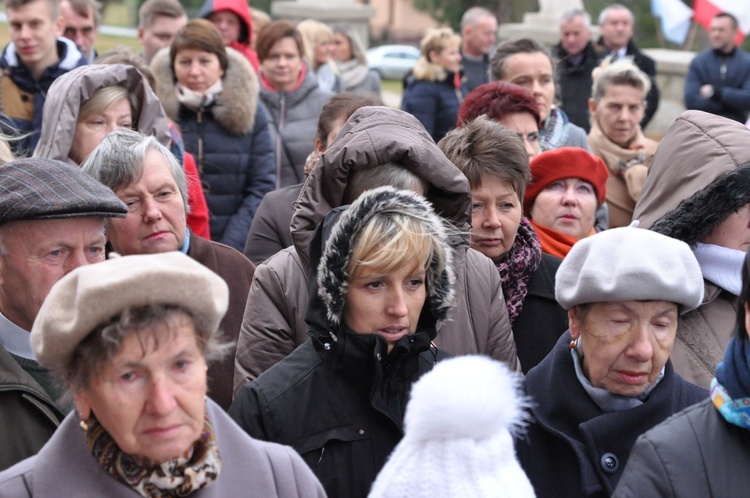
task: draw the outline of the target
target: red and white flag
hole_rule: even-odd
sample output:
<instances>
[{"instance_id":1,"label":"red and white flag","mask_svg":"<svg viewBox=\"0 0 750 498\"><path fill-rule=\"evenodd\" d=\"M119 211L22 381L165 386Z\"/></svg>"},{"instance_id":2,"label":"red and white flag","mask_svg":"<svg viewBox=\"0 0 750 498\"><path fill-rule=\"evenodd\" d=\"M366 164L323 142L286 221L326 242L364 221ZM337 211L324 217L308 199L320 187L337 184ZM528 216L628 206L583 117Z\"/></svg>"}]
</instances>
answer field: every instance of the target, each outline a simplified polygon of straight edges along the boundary
<instances>
[{"instance_id":1,"label":"red and white flag","mask_svg":"<svg viewBox=\"0 0 750 498\"><path fill-rule=\"evenodd\" d=\"M746 35L750 34L750 1L746 0L694 0L693 7L694 14L693 19L705 29L709 30L711 21L717 13L726 12L732 14L738 19L739 27L738 33L735 41L738 46L741 43Z\"/></svg>"}]
</instances>

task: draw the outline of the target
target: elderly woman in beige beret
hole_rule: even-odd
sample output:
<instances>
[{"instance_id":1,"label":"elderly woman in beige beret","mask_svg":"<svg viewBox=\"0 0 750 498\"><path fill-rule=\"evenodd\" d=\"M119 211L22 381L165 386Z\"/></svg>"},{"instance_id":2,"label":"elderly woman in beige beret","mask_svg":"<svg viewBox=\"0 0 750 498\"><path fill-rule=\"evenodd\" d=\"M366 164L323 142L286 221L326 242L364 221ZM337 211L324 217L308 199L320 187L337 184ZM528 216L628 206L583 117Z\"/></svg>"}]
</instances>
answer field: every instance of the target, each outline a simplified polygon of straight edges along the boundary
<instances>
[{"instance_id":1,"label":"elderly woman in beige beret","mask_svg":"<svg viewBox=\"0 0 750 498\"><path fill-rule=\"evenodd\" d=\"M321 485L297 454L292 449L251 439L206 395L207 363L221 355L223 347L216 332L229 303L227 285L220 277L179 251L154 255L129 256L79 268L60 280L51 290L40 311L31 333L32 346L39 363L57 373L70 387L76 410L68 415L50 441L36 455L0 473L0 496L22 497L183 496L210 497L241 496L324 496Z\"/></svg>"}]
</instances>

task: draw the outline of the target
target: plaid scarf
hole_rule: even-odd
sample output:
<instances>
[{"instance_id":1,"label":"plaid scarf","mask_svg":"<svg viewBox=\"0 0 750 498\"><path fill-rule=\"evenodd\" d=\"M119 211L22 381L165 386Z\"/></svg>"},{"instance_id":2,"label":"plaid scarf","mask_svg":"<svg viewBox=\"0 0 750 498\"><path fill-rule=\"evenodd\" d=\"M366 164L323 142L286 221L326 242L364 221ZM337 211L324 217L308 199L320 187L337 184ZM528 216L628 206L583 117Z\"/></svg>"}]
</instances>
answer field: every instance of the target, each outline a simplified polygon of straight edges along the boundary
<instances>
[{"instance_id":1,"label":"plaid scarf","mask_svg":"<svg viewBox=\"0 0 750 498\"><path fill-rule=\"evenodd\" d=\"M520 313L527 293L527 285L532 275L540 265L542 252L538 237L526 217L522 217L512 246L501 262L496 265L501 277L502 288L511 325Z\"/></svg>"},{"instance_id":2,"label":"plaid scarf","mask_svg":"<svg viewBox=\"0 0 750 498\"><path fill-rule=\"evenodd\" d=\"M146 498L185 497L217 480L221 466L213 429L207 417L204 422L204 429L200 437L183 456L151 467L144 467L131 455L124 453L111 436L93 416L87 422L86 438L89 450L104 471Z\"/></svg>"}]
</instances>

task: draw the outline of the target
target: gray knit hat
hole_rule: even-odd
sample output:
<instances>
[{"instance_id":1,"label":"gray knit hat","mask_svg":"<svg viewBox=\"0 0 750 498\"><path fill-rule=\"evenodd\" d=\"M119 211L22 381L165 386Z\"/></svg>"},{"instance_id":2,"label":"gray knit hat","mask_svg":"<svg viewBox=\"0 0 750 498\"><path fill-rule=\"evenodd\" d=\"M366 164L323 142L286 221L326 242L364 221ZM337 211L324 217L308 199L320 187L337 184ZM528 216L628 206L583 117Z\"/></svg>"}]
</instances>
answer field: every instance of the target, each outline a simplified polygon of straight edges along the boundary
<instances>
[{"instance_id":1,"label":"gray knit hat","mask_svg":"<svg viewBox=\"0 0 750 498\"><path fill-rule=\"evenodd\" d=\"M81 266L65 276L53 286L41 307L31 331L31 344L38 361L47 368L57 370L67 365L68 359L78 345L93 329L129 308L155 304L175 305L190 310L196 319L196 326L212 333L216 331L228 307L228 287L223 279L207 268L181 252L169 252L160 254L119 257L96 264Z\"/></svg>"},{"instance_id":2,"label":"gray knit hat","mask_svg":"<svg viewBox=\"0 0 750 498\"><path fill-rule=\"evenodd\" d=\"M580 304L603 302L661 300L677 303L681 314L696 308L701 304L704 294L702 273L697 260L687 244L649 230L636 228L632 226L607 230L583 239L576 243L561 264L556 275L556 299L565 310Z\"/></svg>"},{"instance_id":3,"label":"gray knit hat","mask_svg":"<svg viewBox=\"0 0 750 498\"><path fill-rule=\"evenodd\" d=\"M93 217L125 217L128 211L127 207L111 190L84 173L78 168L56 160L37 158L29 158L11 161L0 168L0 223L21 220Z\"/></svg>"}]
</instances>

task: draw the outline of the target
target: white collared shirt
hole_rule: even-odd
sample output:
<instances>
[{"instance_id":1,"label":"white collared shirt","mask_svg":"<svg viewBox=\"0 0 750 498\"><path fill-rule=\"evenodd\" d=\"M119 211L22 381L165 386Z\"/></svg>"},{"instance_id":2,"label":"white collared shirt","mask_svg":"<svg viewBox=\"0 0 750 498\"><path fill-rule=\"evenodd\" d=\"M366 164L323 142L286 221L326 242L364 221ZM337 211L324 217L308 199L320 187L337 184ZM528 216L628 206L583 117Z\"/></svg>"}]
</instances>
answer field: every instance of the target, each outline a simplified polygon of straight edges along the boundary
<instances>
[{"instance_id":1,"label":"white collared shirt","mask_svg":"<svg viewBox=\"0 0 750 498\"><path fill-rule=\"evenodd\" d=\"M30 332L25 330L12 322L0 312L0 343L10 353L24 358L36 361L36 358L31 347L30 340Z\"/></svg>"}]
</instances>

